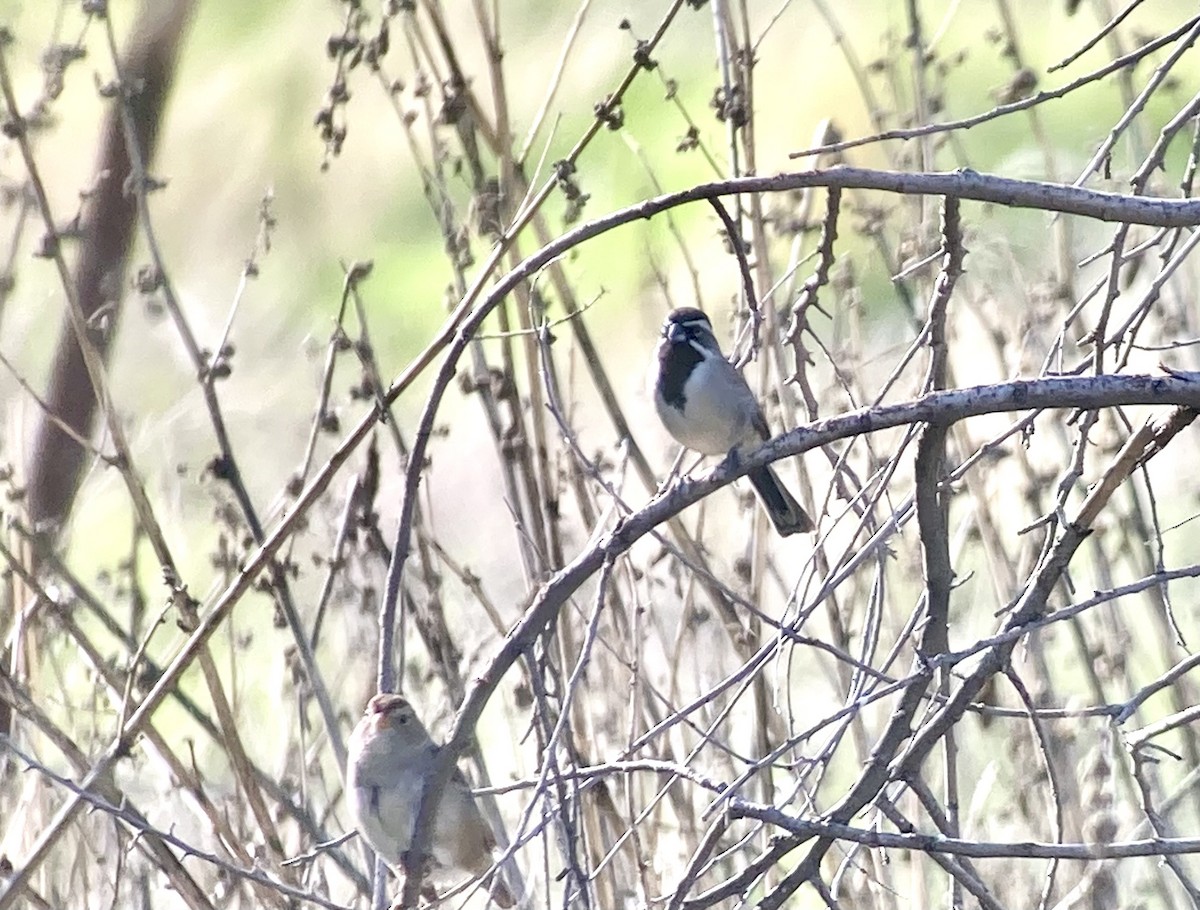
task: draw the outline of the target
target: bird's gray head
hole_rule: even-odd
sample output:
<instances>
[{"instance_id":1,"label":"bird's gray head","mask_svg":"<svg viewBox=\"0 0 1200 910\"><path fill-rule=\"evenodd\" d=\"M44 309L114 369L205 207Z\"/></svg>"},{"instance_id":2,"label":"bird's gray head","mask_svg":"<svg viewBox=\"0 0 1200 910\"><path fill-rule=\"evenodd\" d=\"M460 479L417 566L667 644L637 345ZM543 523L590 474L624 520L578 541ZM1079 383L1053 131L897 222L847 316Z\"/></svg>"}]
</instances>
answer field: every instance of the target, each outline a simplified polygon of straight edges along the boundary
<instances>
[{"instance_id":1,"label":"bird's gray head","mask_svg":"<svg viewBox=\"0 0 1200 910\"><path fill-rule=\"evenodd\" d=\"M661 334L672 345L690 344L718 354L720 353L720 347L713 332L711 323L707 315L697 308L683 307L671 311L664 322Z\"/></svg>"},{"instance_id":2,"label":"bird's gray head","mask_svg":"<svg viewBox=\"0 0 1200 910\"><path fill-rule=\"evenodd\" d=\"M368 702L362 722L375 734L379 741L392 743L391 748L423 748L431 743L428 733L408 701L402 696L392 693L379 693Z\"/></svg>"}]
</instances>

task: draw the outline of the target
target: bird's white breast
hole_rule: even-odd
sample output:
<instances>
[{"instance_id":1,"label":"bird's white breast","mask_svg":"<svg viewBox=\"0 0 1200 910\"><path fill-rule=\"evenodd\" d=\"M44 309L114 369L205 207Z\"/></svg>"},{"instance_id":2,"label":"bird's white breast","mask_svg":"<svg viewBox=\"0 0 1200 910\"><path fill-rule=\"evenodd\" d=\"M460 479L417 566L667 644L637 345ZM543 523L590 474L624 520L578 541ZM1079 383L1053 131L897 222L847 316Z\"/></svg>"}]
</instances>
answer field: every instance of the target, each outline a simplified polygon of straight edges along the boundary
<instances>
[{"instance_id":1,"label":"bird's white breast","mask_svg":"<svg viewBox=\"0 0 1200 910\"><path fill-rule=\"evenodd\" d=\"M357 785L349 788L349 795L359 831L388 864L396 866L411 843L412 829L422 792L421 778L413 776L410 780L403 780L391 786L377 787Z\"/></svg>"},{"instance_id":2,"label":"bird's white breast","mask_svg":"<svg viewBox=\"0 0 1200 910\"><path fill-rule=\"evenodd\" d=\"M688 448L706 455L723 455L755 435L752 426L753 417L757 412L757 405L744 381L728 362L719 358L709 358L698 363L684 385L685 409L683 414L667 404L656 394L655 399L659 415L671 435Z\"/></svg>"}]
</instances>

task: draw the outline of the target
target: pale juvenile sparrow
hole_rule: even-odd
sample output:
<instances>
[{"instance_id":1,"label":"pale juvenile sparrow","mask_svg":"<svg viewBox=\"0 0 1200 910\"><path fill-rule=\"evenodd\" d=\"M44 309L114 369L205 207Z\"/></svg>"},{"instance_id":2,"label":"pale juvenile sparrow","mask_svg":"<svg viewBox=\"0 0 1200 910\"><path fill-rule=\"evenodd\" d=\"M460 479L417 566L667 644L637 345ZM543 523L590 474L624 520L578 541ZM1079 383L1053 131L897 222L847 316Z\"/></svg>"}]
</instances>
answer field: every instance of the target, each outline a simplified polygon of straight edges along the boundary
<instances>
[{"instance_id":1,"label":"pale juvenile sparrow","mask_svg":"<svg viewBox=\"0 0 1200 910\"><path fill-rule=\"evenodd\" d=\"M359 831L387 864L398 871L412 839L412 832L426 781L430 774L438 749L405 697L395 694L379 693L370 700L349 741L346 783L349 805ZM489 873L496 842L492 831L484 819L464 776L457 768L439 803L430 850L434 868L478 876ZM501 875L495 874L490 886L493 899L502 908L512 907L516 901Z\"/></svg>"},{"instance_id":2,"label":"pale juvenile sparrow","mask_svg":"<svg viewBox=\"0 0 1200 910\"><path fill-rule=\"evenodd\" d=\"M699 309L687 307L673 310L664 321L657 350L659 370L655 387L655 403L659 415L668 432L682 445L706 455L734 455L749 451L771 437L762 410L743 376L730 363L722 353L708 317ZM811 519L779 480L769 466L752 470L747 475L777 532L782 536L814 530Z\"/></svg>"}]
</instances>

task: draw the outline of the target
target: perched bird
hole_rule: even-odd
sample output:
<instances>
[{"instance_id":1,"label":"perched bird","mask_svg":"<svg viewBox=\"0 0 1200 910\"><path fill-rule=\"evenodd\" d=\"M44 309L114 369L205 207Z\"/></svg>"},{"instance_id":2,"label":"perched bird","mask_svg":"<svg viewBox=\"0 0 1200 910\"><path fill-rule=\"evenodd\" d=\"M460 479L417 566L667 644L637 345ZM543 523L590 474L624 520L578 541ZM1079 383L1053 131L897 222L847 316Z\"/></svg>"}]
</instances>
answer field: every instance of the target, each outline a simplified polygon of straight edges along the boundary
<instances>
[{"instance_id":1,"label":"perched bird","mask_svg":"<svg viewBox=\"0 0 1200 910\"><path fill-rule=\"evenodd\" d=\"M654 398L658 414L669 433L682 445L706 455L734 455L750 450L770 437L762 410L744 378L723 355L709 319L699 308L675 308L664 321L657 350L659 366ZM777 532L782 536L814 530L811 519L768 466L754 469L747 475Z\"/></svg>"},{"instance_id":2,"label":"perched bird","mask_svg":"<svg viewBox=\"0 0 1200 910\"><path fill-rule=\"evenodd\" d=\"M439 750L404 696L382 692L370 700L349 741L346 782L350 808L359 831L388 865L398 869L410 845L421 798ZM492 831L484 819L464 776L457 768L439 802L430 851L434 868L480 876L489 872L496 842ZM501 875L495 875L490 887L493 899L502 908L512 907L516 901Z\"/></svg>"}]
</instances>

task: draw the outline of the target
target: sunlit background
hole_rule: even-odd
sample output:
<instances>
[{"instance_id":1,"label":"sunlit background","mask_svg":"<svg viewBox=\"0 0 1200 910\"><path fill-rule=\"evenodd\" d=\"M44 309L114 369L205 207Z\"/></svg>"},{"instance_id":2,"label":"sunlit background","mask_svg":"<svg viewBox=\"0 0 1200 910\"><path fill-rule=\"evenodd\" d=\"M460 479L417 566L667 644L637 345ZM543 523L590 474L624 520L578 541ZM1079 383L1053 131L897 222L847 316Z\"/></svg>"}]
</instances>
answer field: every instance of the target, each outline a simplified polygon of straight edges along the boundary
<instances>
[{"instance_id":1,"label":"sunlit background","mask_svg":"<svg viewBox=\"0 0 1200 910\"><path fill-rule=\"evenodd\" d=\"M346 24L345 2L198 2L187 30L150 174L164 185L148 197L163 266L202 347L233 344L232 373L216 385L251 499L270 527L287 511L289 480L302 466L348 267L370 261L373 270L359 288L374 353L387 384L427 345L461 297L427 181L436 170L472 261L462 274L470 283L492 248L473 220L471 178L452 128L431 129L446 76L413 61L441 54L397 15L379 74L362 64L347 73L348 103L335 114L346 138L334 155L314 125L336 75L328 44ZM768 174L813 166L788 154L841 138L974 116L1037 91L1063 86L1185 21L1191 3L1147 3L1128 24L1060 72L1047 70L1097 33L1106 5L958 3L920 3L927 66L917 87L906 4L796 2L748 3L733 14L754 45L753 172ZM513 146L533 187L544 185L630 68L638 42L654 36L669 3L447 2L442 10L468 84L490 116L502 95ZM138 294L130 279L152 260L143 235L132 252L108 372L133 455L190 593L205 604L230 580L213 553L253 551L224 487L208 468L217 449L194 369L157 294ZM706 307L728 349L741 280L711 207L700 203L618 229L572 251L562 264L638 442L664 478L677 451L655 418L648 389L658 324L670 306ZM575 214L561 190L542 209L551 234L650 197L749 171L744 145L733 161L729 129L713 105L721 80L712 3L681 11L624 98L620 129L603 128L581 155L573 178L588 200ZM917 267L912 298L895 278L939 249L937 200L850 193L843 202L837 275L813 324L828 346L809 378L827 413L848 409L835 365L877 391L916 332L933 266ZM958 289L964 344L956 360L959 385L1037 375L1063 311L1062 273L1109 243L1110 227L1071 220L1065 247L1050 215L967 205L968 275ZM1012 177L1074 182L1163 56L1054 101L949 134L856 148L820 162L920 171L965 168ZM99 126L111 104L97 89L115 78L104 24L75 3L0 1L0 20L12 37L3 50L21 106L41 95L51 47L82 47L31 146L58 226L68 225L95 176ZM430 528L451 560L477 575L507 625L538 580L523 570L511 507L502 493L498 452L475 398L455 388L441 412L420 499ZM0 259L13 283L0 300L0 351L12 366L0 372L0 458L22 477L65 301L53 262L33 255L45 231L37 210L19 204L27 175L16 142L4 140L0 157ZM269 595L255 593L217 639L250 751L273 775L317 765L325 826L335 835L348 823L336 801L339 782L318 724L298 740L289 633L277 626ZM124 617L134 578L157 616L163 600L155 561L135 539L127 492L116 470L91 465L58 542L65 563ZM338 584L319 655L346 732L374 687L374 629L383 565ZM62 637L48 636L35 688L59 690L46 710L104 744L115 715L92 678ZM572 346L560 355L580 450L612 471L634 509L651 495L623 465L625 453ZM1114 148L1110 165L1087 186L1122 191L1159 131L1196 90L1197 61L1186 56ZM810 275L824 198L783 194L763 199L772 272L779 282L795 257L797 284ZM508 686L483 723L493 781L531 773L537 758L520 738L527 694ZM297 598L306 612L318 596L345 486L338 478L294 543ZM447 576L443 593L468 680L493 654L501 634L468 601L462 580ZM747 513L728 491L708 504L712 564L728 577L746 569L746 556ZM373 404L351 394L363 375L346 353L333 377L330 411L340 422L318 438L316 466ZM422 650L413 645L403 682L431 686L421 706L431 727L443 730L456 705ZM390 546L402 484L400 461L382 429L381 529ZM705 647L686 653L687 694L730 669L711 622ZM1011 313L1004 363L969 349L996 311ZM216 790L233 787L219 744L197 737L197 764ZM480 40L477 10L498 18L504 84L497 84ZM396 404L397 429L410 440L429 383L424 376ZM982 609L963 623L984 636L1009 593L978 582ZM1153 192L1175 196L1189 143L1172 144ZM565 491L563 536L568 560L590 537ZM125 782L149 806L167 781L156 765ZM108 5L118 44L123 47L140 7L126 0ZM148 653L169 658L182 639L172 619L152 637ZM1159 503L1168 524L1195 513L1194 491ZM1072 272L1071 302L1109 269L1103 261ZM664 641L689 634L673 603L658 616ZM810 454L808 491L829 488L831 465ZM528 230L488 283L541 244ZM548 274L537 280L551 321L564 317ZM164 709L163 730L195 737L174 706ZM9 859L25 854L23 834L0 824ZM206 826L182 808L178 827L202 840ZM769 409L777 433L803 419ZM795 572L808 553L790 549L780 563ZM370 3L363 35L374 34L381 8ZM793 578L763 599L780 609ZM29 833L46 822L26 801ZM291 833L287 849L299 853L313 846ZM340 880L333 898L349 903L353 892ZM1151 351L1134 365L1149 369L1163 355ZM634 551L651 564L658 544ZM484 345L496 366L499 342ZM770 300L785 316L791 300ZM1012 530L1036 516L1012 516Z\"/></svg>"}]
</instances>

